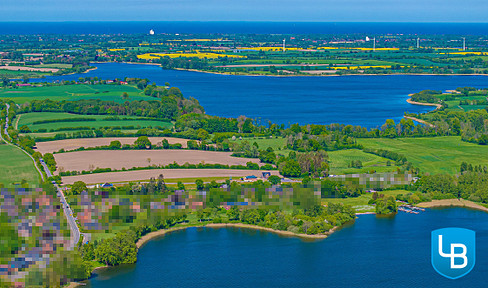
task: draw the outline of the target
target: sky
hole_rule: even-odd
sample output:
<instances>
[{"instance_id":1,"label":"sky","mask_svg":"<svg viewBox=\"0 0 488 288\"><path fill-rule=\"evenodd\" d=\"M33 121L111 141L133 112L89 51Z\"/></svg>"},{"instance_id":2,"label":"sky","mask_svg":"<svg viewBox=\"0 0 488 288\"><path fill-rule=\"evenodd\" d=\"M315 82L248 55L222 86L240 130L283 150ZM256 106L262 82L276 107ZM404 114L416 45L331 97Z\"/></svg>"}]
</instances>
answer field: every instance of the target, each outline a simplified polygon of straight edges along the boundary
<instances>
[{"instance_id":1,"label":"sky","mask_svg":"<svg viewBox=\"0 0 488 288\"><path fill-rule=\"evenodd\" d=\"M62 21L265 21L288 22L480 22L487 23L488 0L327 0L0 0L0 22L20 21L39 22Z\"/></svg>"}]
</instances>

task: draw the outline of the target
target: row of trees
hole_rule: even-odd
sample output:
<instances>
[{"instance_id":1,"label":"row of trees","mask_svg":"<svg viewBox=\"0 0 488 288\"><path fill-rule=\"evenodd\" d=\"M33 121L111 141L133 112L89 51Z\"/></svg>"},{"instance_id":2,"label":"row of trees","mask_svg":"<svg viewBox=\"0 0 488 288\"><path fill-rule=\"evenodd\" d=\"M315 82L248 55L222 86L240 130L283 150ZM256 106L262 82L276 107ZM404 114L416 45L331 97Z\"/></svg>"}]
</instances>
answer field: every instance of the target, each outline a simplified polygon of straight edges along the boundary
<instances>
[{"instance_id":1,"label":"row of trees","mask_svg":"<svg viewBox=\"0 0 488 288\"><path fill-rule=\"evenodd\" d=\"M484 203L488 203L488 173L486 173L484 167L480 172L480 168L471 171L468 169L458 176L455 176L444 174L423 176L416 184L417 190L422 193L427 195L432 199L461 198Z\"/></svg>"}]
</instances>

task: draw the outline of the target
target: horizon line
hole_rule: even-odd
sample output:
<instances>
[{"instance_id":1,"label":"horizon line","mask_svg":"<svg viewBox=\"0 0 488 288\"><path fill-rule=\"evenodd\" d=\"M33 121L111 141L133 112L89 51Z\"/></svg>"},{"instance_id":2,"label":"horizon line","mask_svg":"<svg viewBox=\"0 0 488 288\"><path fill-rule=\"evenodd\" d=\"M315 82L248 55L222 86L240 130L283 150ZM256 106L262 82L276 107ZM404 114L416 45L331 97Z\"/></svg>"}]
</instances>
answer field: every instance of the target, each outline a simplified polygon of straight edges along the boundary
<instances>
[{"instance_id":1,"label":"horizon line","mask_svg":"<svg viewBox=\"0 0 488 288\"><path fill-rule=\"evenodd\" d=\"M381 24L488 24L488 22L468 22L452 21L448 21L422 22L394 21L285 21L263 20L192 20L54 20L48 21L40 20L38 21L0 21L0 23L85 23L89 22L98 23L102 22L105 23L118 23L122 22L126 23L135 22L159 22L170 23L175 22L198 23L243 23L241 22L250 23L311 23L309 24L317 23L342 24L349 23L351 24L356 23Z\"/></svg>"}]
</instances>

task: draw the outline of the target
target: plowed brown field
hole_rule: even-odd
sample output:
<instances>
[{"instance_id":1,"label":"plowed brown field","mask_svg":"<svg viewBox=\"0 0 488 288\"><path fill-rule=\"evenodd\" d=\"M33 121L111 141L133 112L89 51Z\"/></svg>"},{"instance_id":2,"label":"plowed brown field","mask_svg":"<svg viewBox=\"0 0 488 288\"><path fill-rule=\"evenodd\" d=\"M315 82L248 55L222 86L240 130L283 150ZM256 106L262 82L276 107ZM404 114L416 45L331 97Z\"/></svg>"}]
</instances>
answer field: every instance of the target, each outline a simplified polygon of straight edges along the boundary
<instances>
[{"instance_id":1,"label":"plowed brown field","mask_svg":"<svg viewBox=\"0 0 488 288\"><path fill-rule=\"evenodd\" d=\"M55 154L55 158L57 163L57 172L62 171L74 171L91 170L97 168L108 168L117 169L137 167L146 167L152 165L167 165L175 162L181 165L186 163L193 164L205 163L212 164L244 165L248 162L260 163L258 159L231 157L232 152L221 152L190 150L95 150L91 151L83 151Z\"/></svg>"}]
</instances>

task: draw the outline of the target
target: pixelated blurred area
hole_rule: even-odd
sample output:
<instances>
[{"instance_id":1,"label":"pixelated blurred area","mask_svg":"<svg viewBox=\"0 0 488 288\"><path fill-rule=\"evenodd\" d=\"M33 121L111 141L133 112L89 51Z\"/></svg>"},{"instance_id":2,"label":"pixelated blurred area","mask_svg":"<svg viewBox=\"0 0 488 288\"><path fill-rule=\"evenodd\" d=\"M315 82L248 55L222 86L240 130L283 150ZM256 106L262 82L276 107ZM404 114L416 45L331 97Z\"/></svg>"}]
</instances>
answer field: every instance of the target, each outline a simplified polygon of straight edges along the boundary
<instances>
[{"instance_id":1,"label":"pixelated blurred area","mask_svg":"<svg viewBox=\"0 0 488 288\"><path fill-rule=\"evenodd\" d=\"M53 265L54 256L65 249L69 243L69 230L58 199L54 195L50 195L40 188L33 189L17 188L0 188L0 279L1 287L7 286L24 287L28 272L34 268L42 269L46 271Z\"/></svg>"},{"instance_id":2,"label":"pixelated blurred area","mask_svg":"<svg viewBox=\"0 0 488 288\"><path fill-rule=\"evenodd\" d=\"M363 190L382 189L412 183L412 174L394 173L380 173L376 174L358 174L331 176L328 181L311 183L307 185L262 185L258 182L238 184L219 184L205 191L183 190L176 190L169 194L164 185L159 185L152 180L148 183L125 185L120 187L102 188L97 188L91 191L84 190L78 195L70 196L71 207L77 217L80 228L85 235L104 233L112 233L134 225L144 224L152 225L159 229L168 227L161 225L162 219L176 217L184 221L186 217L181 216L196 211L202 211L211 207L228 210L234 207L241 209L257 208L283 210L306 209L320 204L322 198L343 198L345 193L354 193L345 189L356 189Z\"/></svg>"}]
</instances>

